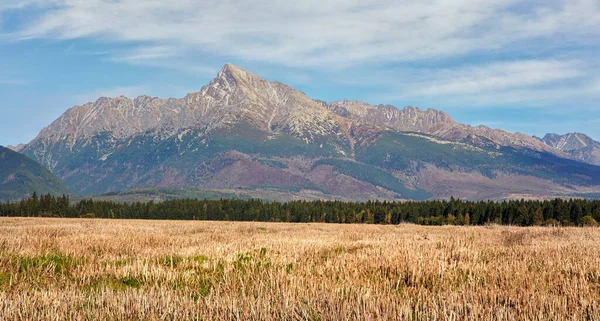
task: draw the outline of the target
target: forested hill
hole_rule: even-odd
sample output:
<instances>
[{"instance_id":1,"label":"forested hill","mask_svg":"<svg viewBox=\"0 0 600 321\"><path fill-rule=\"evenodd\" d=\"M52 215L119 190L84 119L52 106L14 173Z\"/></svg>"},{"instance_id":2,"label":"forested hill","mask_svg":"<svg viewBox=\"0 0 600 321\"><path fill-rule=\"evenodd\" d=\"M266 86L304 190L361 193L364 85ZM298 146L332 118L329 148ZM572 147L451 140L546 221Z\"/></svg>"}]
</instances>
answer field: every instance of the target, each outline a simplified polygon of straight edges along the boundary
<instances>
[{"instance_id":1,"label":"forested hill","mask_svg":"<svg viewBox=\"0 0 600 321\"><path fill-rule=\"evenodd\" d=\"M173 200L157 203L153 202L128 204L105 201L84 200L71 205L68 196L58 197L44 195L39 198L35 194L32 198L18 202L0 203L0 216L40 216L133 219L210 220L229 221L298 222L357 223L388 224L397 224L405 222L429 225L475 225L496 224L530 226L534 225L597 226L600 219L600 201L590 201L581 199L541 201L475 202L452 199L448 201L397 202L371 201L364 203L333 201L299 201L284 203L255 200Z\"/></svg>"},{"instance_id":2,"label":"forested hill","mask_svg":"<svg viewBox=\"0 0 600 321\"><path fill-rule=\"evenodd\" d=\"M0 201L7 200L13 200L31 196L34 191L56 195L69 194L70 192L67 186L53 174L41 165L33 160L21 154L4 147L0 146Z\"/></svg>"}]
</instances>

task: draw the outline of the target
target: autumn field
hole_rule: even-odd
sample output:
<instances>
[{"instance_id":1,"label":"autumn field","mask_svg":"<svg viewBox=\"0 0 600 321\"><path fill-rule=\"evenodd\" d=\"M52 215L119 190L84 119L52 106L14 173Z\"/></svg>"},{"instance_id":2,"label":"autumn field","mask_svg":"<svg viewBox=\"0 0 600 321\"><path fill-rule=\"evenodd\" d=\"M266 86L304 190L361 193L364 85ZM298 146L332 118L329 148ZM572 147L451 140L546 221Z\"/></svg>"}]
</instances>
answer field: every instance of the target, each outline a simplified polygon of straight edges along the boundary
<instances>
[{"instance_id":1,"label":"autumn field","mask_svg":"<svg viewBox=\"0 0 600 321\"><path fill-rule=\"evenodd\" d=\"M78 219L0 218L0 320L129 320L133 319L154 320L600 320L600 229L596 228L438 227L427 227L412 225L357 225L108 220Z\"/></svg>"}]
</instances>

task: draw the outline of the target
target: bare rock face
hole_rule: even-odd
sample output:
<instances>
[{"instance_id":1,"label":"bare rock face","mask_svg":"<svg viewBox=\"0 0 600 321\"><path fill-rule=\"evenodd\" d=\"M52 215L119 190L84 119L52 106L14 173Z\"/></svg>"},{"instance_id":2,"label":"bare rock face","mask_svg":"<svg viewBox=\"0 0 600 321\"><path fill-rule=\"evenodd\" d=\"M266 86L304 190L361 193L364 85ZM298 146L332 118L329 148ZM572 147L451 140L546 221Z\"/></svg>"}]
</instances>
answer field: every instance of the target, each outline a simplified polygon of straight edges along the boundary
<instances>
[{"instance_id":1,"label":"bare rock face","mask_svg":"<svg viewBox=\"0 0 600 321\"><path fill-rule=\"evenodd\" d=\"M223 126L238 122L248 122L265 131L273 131L277 129L308 141L313 141L315 137L335 135L340 131L339 117L325 109L302 93L282 83L266 81L253 74L227 63L212 82L198 93L188 95L185 99L187 105L195 106L195 109L201 111L198 122L211 128Z\"/></svg>"},{"instance_id":2,"label":"bare rock face","mask_svg":"<svg viewBox=\"0 0 600 321\"><path fill-rule=\"evenodd\" d=\"M317 136L334 135L340 131L340 118L293 88L277 82L270 82L227 63L214 79L198 92L189 94L183 99L163 99L154 97L142 96L132 99L125 97L110 98L102 97L95 102L71 108L49 126L43 130L34 141L44 140L47 144L67 140L71 145L80 140L84 140L102 133L109 133L116 139L122 139L142 134L149 131L156 131L167 137L187 128L203 128L208 131L238 123L246 122L268 131L276 128L310 141Z\"/></svg>"},{"instance_id":3,"label":"bare rock face","mask_svg":"<svg viewBox=\"0 0 600 321\"><path fill-rule=\"evenodd\" d=\"M42 130L38 137L34 139L32 143L40 141L49 144L65 141L72 145L79 141L84 141L101 133L110 133L115 139L121 139L140 134L152 129L159 128L173 122L179 117L182 123L188 119L182 119L182 105L180 100L174 99L168 100L143 96L133 99L122 96L115 98L102 97L95 102L71 108L50 125Z\"/></svg>"},{"instance_id":4,"label":"bare rock face","mask_svg":"<svg viewBox=\"0 0 600 321\"><path fill-rule=\"evenodd\" d=\"M388 127L398 131L430 132L441 126L442 124L451 125L457 124L444 112L431 109L423 110L409 106L402 109L397 109L396 107L389 105L372 106L362 102L345 100L343 101L334 102L324 105L329 109L345 117L375 125Z\"/></svg>"},{"instance_id":5,"label":"bare rock face","mask_svg":"<svg viewBox=\"0 0 600 321\"><path fill-rule=\"evenodd\" d=\"M566 153L574 159L582 161L591 164L600 165L600 142L595 141L590 137L584 134L578 133L570 133L562 135L551 133L546 135L540 140L548 145L553 147Z\"/></svg>"},{"instance_id":6,"label":"bare rock face","mask_svg":"<svg viewBox=\"0 0 600 321\"><path fill-rule=\"evenodd\" d=\"M5 147L13 151L18 152L24 148L25 146L25 144L19 144L16 146L11 146L13 145L5 146Z\"/></svg>"},{"instance_id":7,"label":"bare rock face","mask_svg":"<svg viewBox=\"0 0 600 321\"><path fill-rule=\"evenodd\" d=\"M400 132L419 132L443 138L466 142L479 146L505 146L517 148L524 148L556 154L564 157L566 155L526 134L518 133L513 134L502 130L489 128L485 126L478 126L474 127L457 123L445 112L432 109L423 110L410 106L400 109L390 105L372 106L363 102L345 100L331 103L324 103L324 106L341 116L375 126L384 126Z\"/></svg>"},{"instance_id":8,"label":"bare rock face","mask_svg":"<svg viewBox=\"0 0 600 321\"><path fill-rule=\"evenodd\" d=\"M68 138L72 140L84 139L105 132L110 132L117 140L141 134L151 130L164 129L173 134L183 129L193 127L199 128L206 127L210 129L229 126L239 122L248 122L262 129L267 130L277 127L304 138L308 138L318 135L327 135L336 133L339 129L336 115L326 110L300 92L280 83L266 81L252 74L227 63L212 81L198 92L189 94L184 99L163 99L154 97L142 96L132 99L125 97L110 98L102 97L95 102L73 107L40 133L37 139L46 139L52 141Z\"/></svg>"}]
</instances>

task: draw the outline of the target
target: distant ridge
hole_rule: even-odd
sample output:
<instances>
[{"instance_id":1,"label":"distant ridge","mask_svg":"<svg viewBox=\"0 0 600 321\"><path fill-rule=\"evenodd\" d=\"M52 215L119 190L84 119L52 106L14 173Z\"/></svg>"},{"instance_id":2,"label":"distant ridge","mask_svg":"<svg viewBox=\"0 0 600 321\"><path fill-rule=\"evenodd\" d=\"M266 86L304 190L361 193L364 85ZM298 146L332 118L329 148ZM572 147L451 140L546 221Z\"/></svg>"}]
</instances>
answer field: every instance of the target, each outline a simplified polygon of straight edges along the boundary
<instances>
[{"instance_id":1,"label":"distant ridge","mask_svg":"<svg viewBox=\"0 0 600 321\"><path fill-rule=\"evenodd\" d=\"M9 145L5 147L16 152L18 152L24 148L25 146L25 144L18 144L17 146L13 146Z\"/></svg>"},{"instance_id":2,"label":"distant ridge","mask_svg":"<svg viewBox=\"0 0 600 321\"><path fill-rule=\"evenodd\" d=\"M571 156L573 158L591 164L600 165L600 142L595 141L590 137L581 133L570 133L563 135L561 135L550 133L541 138L540 140L548 145L560 150Z\"/></svg>"},{"instance_id":3,"label":"distant ridge","mask_svg":"<svg viewBox=\"0 0 600 321\"><path fill-rule=\"evenodd\" d=\"M70 194L69 190L62 182L46 169L39 164L23 155L4 147L0 146L0 201L16 200L29 197L36 191L39 195L49 193L55 195Z\"/></svg>"}]
</instances>

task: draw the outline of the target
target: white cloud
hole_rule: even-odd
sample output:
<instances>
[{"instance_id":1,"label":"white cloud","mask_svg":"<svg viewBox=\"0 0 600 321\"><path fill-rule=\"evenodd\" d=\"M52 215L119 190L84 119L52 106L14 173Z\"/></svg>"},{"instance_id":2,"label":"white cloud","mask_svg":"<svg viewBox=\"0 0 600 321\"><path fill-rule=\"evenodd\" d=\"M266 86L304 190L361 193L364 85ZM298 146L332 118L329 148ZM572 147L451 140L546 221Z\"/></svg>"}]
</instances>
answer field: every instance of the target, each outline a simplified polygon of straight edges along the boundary
<instances>
[{"instance_id":1,"label":"white cloud","mask_svg":"<svg viewBox=\"0 0 600 321\"><path fill-rule=\"evenodd\" d=\"M439 95L443 96L450 95L460 95L477 94L535 87L546 84L551 84L558 81L578 78L586 74L585 64L579 61L535 60L523 60L519 61L497 62L480 66L470 66L462 68L444 69L432 73L433 77L427 77L408 88L413 95L422 96Z\"/></svg>"},{"instance_id":2,"label":"white cloud","mask_svg":"<svg viewBox=\"0 0 600 321\"><path fill-rule=\"evenodd\" d=\"M593 80L589 86L589 90L596 93L600 94L600 79L596 79L594 82Z\"/></svg>"},{"instance_id":3,"label":"white cloud","mask_svg":"<svg viewBox=\"0 0 600 321\"><path fill-rule=\"evenodd\" d=\"M395 101L403 101L408 104L415 100L424 103L429 107L447 109L466 108L476 108L496 106L514 107L518 105L530 108L542 108L548 106L555 106L562 101L575 102L600 98L598 67L581 60L538 59L528 60L498 61L443 68L419 68L392 70L374 73L373 78L350 80L346 83L357 85L361 82L368 82L381 89L379 94L374 95L368 100L378 103L387 103ZM576 106L582 110L593 106Z\"/></svg>"},{"instance_id":4,"label":"white cloud","mask_svg":"<svg viewBox=\"0 0 600 321\"><path fill-rule=\"evenodd\" d=\"M145 46L143 47L137 47L130 51L114 57L114 60L119 61L131 62L133 63L142 61L155 60L163 58L170 58L179 56L182 54L177 52L174 48L167 46Z\"/></svg>"},{"instance_id":5,"label":"white cloud","mask_svg":"<svg viewBox=\"0 0 600 321\"><path fill-rule=\"evenodd\" d=\"M210 75L215 75L218 71L219 66L206 67L208 66L199 65L193 61L182 52L176 51L172 47L164 46L142 46L126 51L116 51L109 53L111 56L110 60L120 62L136 65L155 67L172 70L179 72Z\"/></svg>"},{"instance_id":6,"label":"white cloud","mask_svg":"<svg viewBox=\"0 0 600 321\"><path fill-rule=\"evenodd\" d=\"M204 67L207 61L234 60L268 65L262 70L278 70L271 73L298 83L310 83L314 80L299 71L315 71L319 82L333 74L334 84L376 87L389 93L369 99L374 103L410 102L414 100L432 102L430 107L445 108L449 105L471 107L525 104L529 107L546 106L555 101L599 96L600 82L596 58L572 55L579 48L595 48L600 46L600 2L596 0L551 0L547 1L489 0L410 0L403 1L339 0L270 1L264 0L1 0L0 13L33 8L34 16L11 33L0 36L14 40L48 38L61 40L92 39L101 44L119 44L102 52L109 60L138 65L157 67L183 72L215 74L219 66ZM78 96L78 101L95 100L98 96L137 95L146 92L140 87L121 87ZM362 74L352 79L355 70L360 69Z\"/></svg>"},{"instance_id":7,"label":"white cloud","mask_svg":"<svg viewBox=\"0 0 600 321\"><path fill-rule=\"evenodd\" d=\"M138 56L132 53L131 59L162 59L176 53L194 54L209 53L228 56L237 59L260 61L298 67L347 67L359 64L406 61L452 57L485 50L502 50L511 45L528 46L529 41L543 42L547 46L554 45L560 35L568 35L570 42L597 42L596 38L600 33L600 13L597 0L531 1L523 3L516 0L447 0L405 1L311 0L292 2L257 0L184 0L174 1L152 0L141 1L133 0L52 0L53 6L11 37L21 39L47 37L70 39L93 37L112 42L134 43L144 47L160 48L160 52ZM48 2L28 0L28 7L47 6Z\"/></svg>"},{"instance_id":8,"label":"white cloud","mask_svg":"<svg viewBox=\"0 0 600 321\"><path fill-rule=\"evenodd\" d=\"M3 0L0 4L0 11L13 10L21 9L32 6L47 6L58 3L60 1L50 0L45 1L41 0Z\"/></svg>"}]
</instances>

